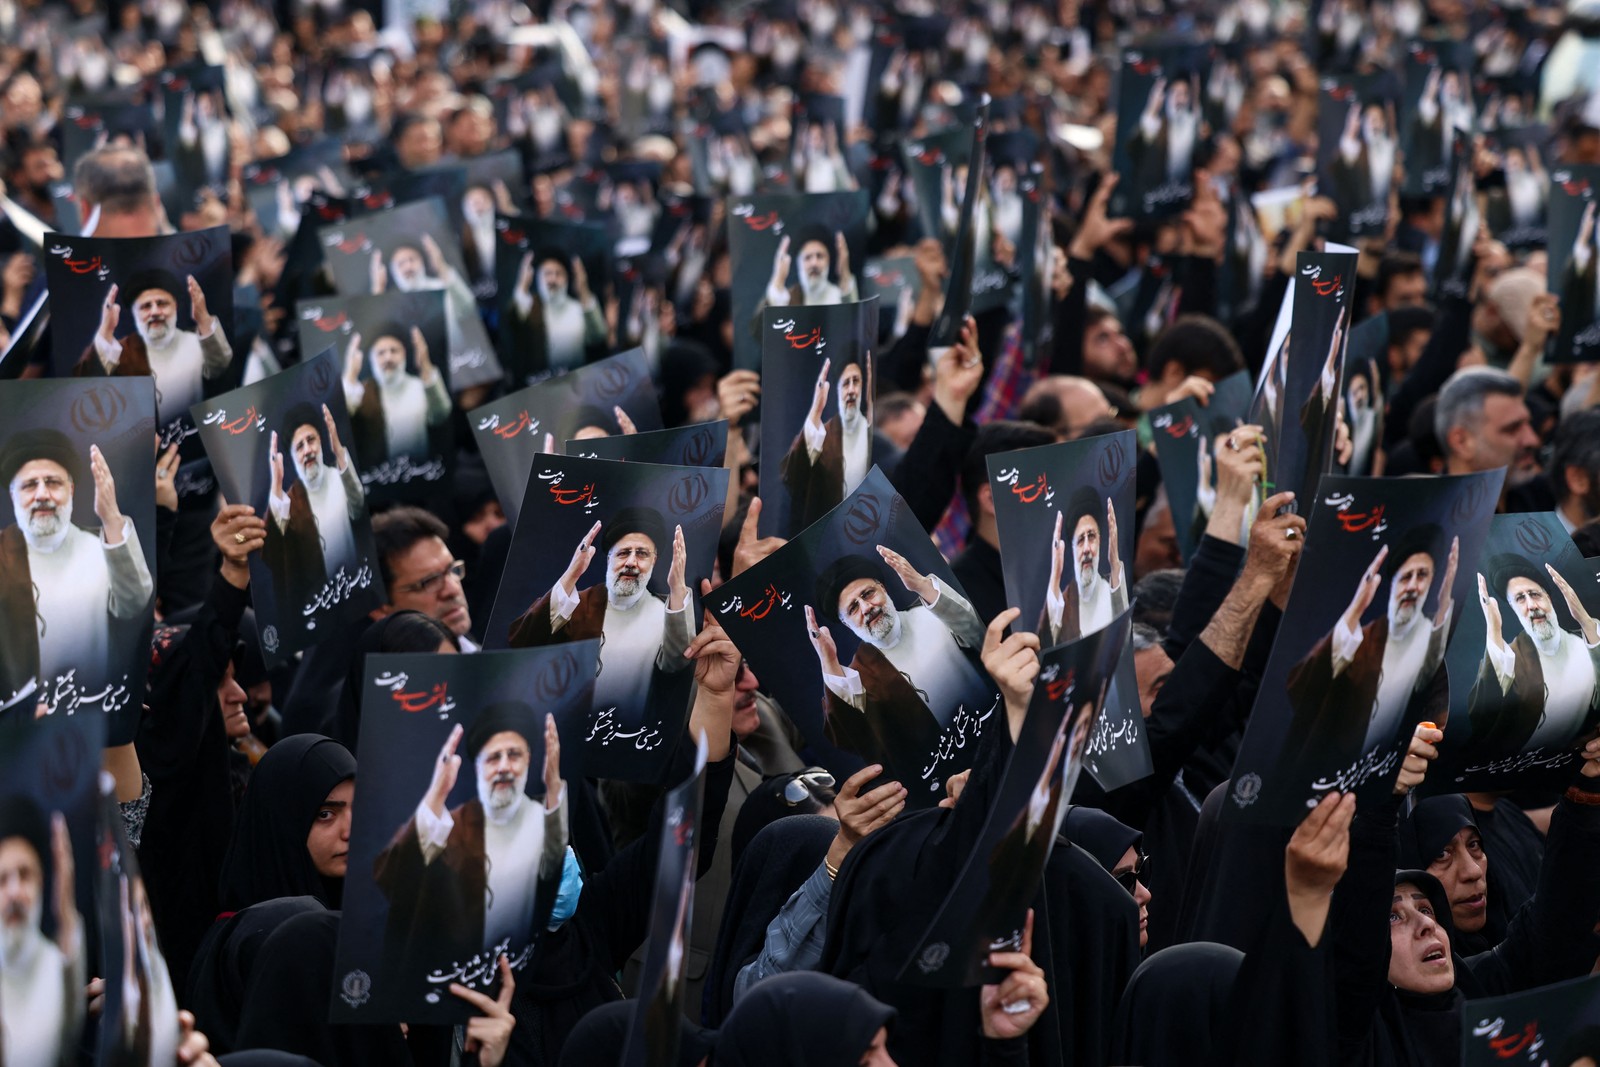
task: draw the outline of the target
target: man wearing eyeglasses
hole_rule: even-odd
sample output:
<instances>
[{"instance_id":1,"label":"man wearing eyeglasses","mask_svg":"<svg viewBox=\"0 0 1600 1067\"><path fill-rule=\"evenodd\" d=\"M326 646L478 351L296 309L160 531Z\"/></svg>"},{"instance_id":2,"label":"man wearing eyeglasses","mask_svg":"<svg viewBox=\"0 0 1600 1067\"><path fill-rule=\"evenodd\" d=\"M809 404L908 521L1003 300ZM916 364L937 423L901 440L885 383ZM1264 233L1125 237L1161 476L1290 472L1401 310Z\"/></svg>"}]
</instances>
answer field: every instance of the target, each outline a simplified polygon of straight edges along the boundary
<instances>
[{"instance_id":1,"label":"man wearing eyeglasses","mask_svg":"<svg viewBox=\"0 0 1600 1067\"><path fill-rule=\"evenodd\" d=\"M0 709L9 706L36 685L49 703L52 681L77 669L77 687L85 693L98 692L114 658L113 628L119 623L135 625L150 611L154 587L133 521L120 510L111 469L97 446L89 447L89 475L93 482L93 510L101 525L98 536L72 523L77 487L84 482L80 456L72 441L58 430L39 428L13 434L0 453L0 474L8 486L16 524L0 532Z\"/></svg>"},{"instance_id":2,"label":"man wearing eyeglasses","mask_svg":"<svg viewBox=\"0 0 1600 1067\"><path fill-rule=\"evenodd\" d=\"M445 524L430 512L414 507L398 507L381 514L373 520L374 542L390 600L378 611L378 618L403 610L417 610L437 620L459 638L462 652L476 652L479 648L471 639L472 622L463 585L467 565L455 558L448 545L449 532Z\"/></svg>"}]
</instances>

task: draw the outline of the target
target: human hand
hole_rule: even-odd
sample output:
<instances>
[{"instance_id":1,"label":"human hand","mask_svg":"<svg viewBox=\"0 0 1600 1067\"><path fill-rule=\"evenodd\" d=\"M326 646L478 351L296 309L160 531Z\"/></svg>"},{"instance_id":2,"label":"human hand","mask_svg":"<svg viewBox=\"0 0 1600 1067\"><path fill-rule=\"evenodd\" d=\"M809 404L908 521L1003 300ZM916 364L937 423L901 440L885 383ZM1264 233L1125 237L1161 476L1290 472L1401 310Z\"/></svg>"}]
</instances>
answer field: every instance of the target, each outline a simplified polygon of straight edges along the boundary
<instances>
[{"instance_id":1,"label":"human hand","mask_svg":"<svg viewBox=\"0 0 1600 1067\"><path fill-rule=\"evenodd\" d=\"M988 966L1011 971L1001 983L984 985L980 992L980 1012L984 1037L999 1040L1013 1039L1026 1034L1038 1020L1049 1003L1048 987L1042 968L1031 958L1035 912L1030 908L1025 919L1020 950L1015 952L991 952L988 958Z\"/></svg>"},{"instance_id":2,"label":"human hand","mask_svg":"<svg viewBox=\"0 0 1600 1067\"><path fill-rule=\"evenodd\" d=\"M1269 591L1291 573L1303 548L1306 525L1305 518L1297 514L1277 514L1293 500L1294 494L1286 491L1275 495L1264 501L1251 528L1245 565L1241 573L1241 581L1259 582L1261 588Z\"/></svg>"},{"instance_id":3,"label":"human hand","mask_svg":"<svg viewBox=\"0 0 1600 1067\"><path fill-rule=\"evenodd\" d=\"M205 294L193 274L187 276L186 282L191 304L191 317L195 325L196 333L201 337L209 337L215 327L215 318L209 311Z\"/></svg>"},{"instance_id":4,"label":"human hand","mask_svg":"<svg viewBox=\"0 0 1600 1067\"><path fill-rule=\"evenodd\" d=\"M831 358L825 358L820 370L814 390L813 401L807 417L808 423L819 426L822 424L822 414L830 388L828 377L831 366Z\"/></svg>"},{"instance_id":5,"label":"human hand","mask_svg":"<svg viewBox=\"0 0 1600 1067\"><path fill-rule=\"evenodd\" d=\"M776 290L780 290L786 287L792 259L789 253L790 241L789 237L785 236L781 240L774 257L772 274L769 287Z\"/></svg>"},{"instance_id":6,"label":"human hand","mask_svg":"<svg viewBox=\"0 0 1600 1067\"><path fill-rule=\"evenodd\" d=\"M1432 723L1421 722L1414 730L1394 788L1394 796L1404 796L1423 783L1429 764L1439 755L1437 746L1445 734Z\"/></svg>"},{"instance_id":7,"label":"human hand","mask_svg":"<svg viewBox=\"0 0 1600 1067\"><path fill-rule=\"evenodd\" d=\"M1047 590L1058 598L1062 597L1065 571L1066 546L1062 536L1064 520L1064 513L1058 510L1055 514L1053 532L1051 538L1051 565Z\"/></svg>"},{"instance_id":8,"label":"human hand","mask_svg":"<svg viewBox=\"0 0 1600 1067\"><path fill-rule=\"evenodd\" d=\"M879 554L901 580L907 590L915 594L926 604L931 604L938 598L938 589L931 575L924 575L918 572L904 556L882 545L876 547Z\"/></svg>"},{"instance_id":9,"label":"human hand","mask_svg":"<svg viewBox=\"0 0 1600 1067\"><path fill-rule=\"evenodd\" d=\"M687 648L684 655L695 661L695 678L702 693L732 697L743 660L739 651L722 627L709 619ZM702 588L709 591L709 581L703 581Z\"/></svg>"},{"instance_id":10,"label":"human hand","mask_svg":"<svg viewBox=\"0 0 1600 1067\"><path fill-rule=\"evenodd\" d=\"M759 497L752 497L742 525L733 558L732 577L737 576L788 543L784 538L774 536L758 537L759 518L762 505Z\"/></svg>"},{"instance_id":11,"label":"human hand","mask_svg":"<svg viewBox=\"0 0 1600 1067\"><path fill-rule=\"evenodd\" d=\"M97 445L90 445L90 463L94 486L94 511L100 521L104 535L108 541L120 543L124 530L124 517L118 506L114 478L104 457Z\"/></svg>"},{"instance_id":12,"label":"human hand","mask_svg":"<svg viewBox=\"0 0 1600 1067\"><path fill-rule=\"evenodd\" d=\"M686 581L686 548L682 528L679 524L675 529L668 578L668 610L673 611L681 610L687 601L689 593Z\"/></svg>"},{"instance_id":13,"label":"human hand","mask_svg":"<svg viewBox=\"0 0 1600 1067\"><path fill-rule=\"evenodd\" d=\"M347 342L345 358L344 378L346 382L352 385L359 383L363 359L361 333L353 332Z\"/></svg>"},{"instance_id":14,"label":"human hand","mask_svg":"<svg viewBox=\"0 0 1600 1067\"><path fill-rule=\"evenodd\" d=\"M734 370L717 381L717 392L720 411L729 424L730 433L737 428L741 420L757 407L760 396L760 374L753 370Z\"/></svg>"},{"instance_id":15,"label":"human hand","mask_svg":"<svg viewBox=\"0 0 1600 1067\"><path fill-rule=\"evenodd\" d=\"M837 647L827 627L819 625L813 608L808 605L804 609L808 634L824 675L831 677L843 677L843 671L838 659Z\"/></svg>"},{"instance_id":16,"label":"human hand","mask_svg":"<svg viewBox=\"0 0 1600 1067\"><path fill-rule=\"evenodd\" d=\"M838 790L834 803L840 825L837 840L841 846L837 852L831 847L828 859L836 869L851 848L872 832L888 824L904 809L908 792L899 782L888 782L862 794L861 789L883 773L885 768L878 763L861 769L847 779Z\"/></svg>"},{"instance_id":17,"label":"human hand","mask_svg":"<svg viewBox=\"0 0 1600 1067\"><path fill-rule=\"evenodd\" d=\"M464 727L458 722L452 729L438 755L429 787L422 801L435 817L442 818L445 812L445 803L456 782L463 760L456 750L464 734Z\"/></svg>"},{"instance_id":18,"label":"human hand","mask_svg":"<svg viewBox=\"0 0 1600 1067\"><path fill-rule=\"evenodd\" d=\"M1388 546L1383 546L1365 570L1351 601L1342 618L1342 622L1348 629L1359 630L1361 617L1373 600L1382 582L1381 567L1389 551Z\"/></svg>"},{"instance_id":19,"label":"human hand","mask_svg":"<svg viewBox=\"0 0 1600 1067\"><path fill-rule=\"evenodd\" d=\"M155 498L157 506L176 512L179 506L178 495L176 487L176 474L180 465L178 444L171 444L164 453L158 454L156 464ZM160 448L160 437L156 436L156 449Z\"/></svg>"},{"instance_id":20,"label":"human hand","mask_svg":"<svg viewBox=\"0 0 1600 1067\"><path fill-rule=\"evenodd\" d=\"M970 768L949 777L945 782L946 796L938 802L938 807L947 809L955 807L971 775Z\"/></svg>"},{"instance_id":21,"label":"human hand","mask_svg":"<svg viewBox=\"0 0 1600 1067\"><path fill-rule=\"evenodd\" d=\"M1322 798L1295 830L1285 851L1285 884L1292 919L1310 945L1316 946L1325 928L1333 891L1347 869L1350 844L1350 825L1356 810L1355 793L1329 793Z\"/></svg>"},{"instance_id":22,"label":"human hand","mask_svg":"<svg viewBox=\"0 0 1600 1067\"><path fill-rule=\"evenodd\" d=\"M116 328L120 321L121 307L117 300L119 287L114 283L110 288L103 303L102 313L96 335L98 340L105 343L113 343Z\"/></svg>"},{"instance_id":23,"label":"human hand","mask_svg":"<svg viewBox=\"0 0 1600 1067\"><path fill-rule=\"evenodd\" d=\"M557 583L569 597L575 595L576 582L591 564L597 551L593 543L600 533L603 524L597 520L581 540L575 550L568 567Z\"/></svg>"},{"instance_id":24,"label":"human hand","mask_svg":"<svg viewBox=\"0 0 1600 1067\"><path fill-rule=\"evenodd\" d=\"M386 291L388 281L381 251L374 250L369 261L369 281L372 294L381 294Z\"/></svg>"},{"instance_id":25,"label":"human hand","mask_svg":"<svg viewBox=\"0 0 1600 1067\"><path fill-rule=\"evenodd\" d=\"M447 272L448 266L440 247L433 237L427 233L422 233L420 240L430 273L436 278L443 278Z\"/></svg>"},{"instance_id":26,"label":"human hand","mask_svg":"<svg viewBox=\"0 0 1600 1067\"><path fill-rule=\"evenodd\" d=\"M426 381L430 379L434 372L430 351L425 338L419 327L413 326L410 331L410 335L415 354L419 377Z\"/></svg>"},{"instance_id":27,"label":"human hand","mask_svg":"<svg viewBox=\"0 0 1600 1067\"><path fill-rule=\"evenodd\" d=\"M980 661L995 682L1005 701L1008 715L1013 724L1012 733L1015 739L1033 693L1034 686L1040 670L1039 652L1041 645L1038 635L1020 631L1002 639L1005 629L1020 616L1020 609L1010 608L996 617L987 628Z\"/></svg>"},{"instance_id":28,"label":"human hand","mask_svg":"<svg viewBox=\"0 0 1600 1067\"><path fill-rule=\"evenodd\" d=\"M544 732L544 741L543 782L545 789L544 799L547 812L554 810L562 792L562 781L560 769L560 740L554 716L548 712L545 717Z\"/></svg>"},{"instance_id":29,"label":"human hand","mask_svg":"<svg viewBox=\"0 0 1600 1067\"><path fill-rule=\"evenodd\" d=\"M277 431L272 431L269 443L269 462L271 477L270 497L275 498L283 498L284 457L279 447Z\"/></svg>"},{"instance_id":30,"label":"human hand","mask_svg":"<svg viewBox=\"0 0 1600 1067\"><path fill-rule=\"evenodd\" d=\"M588 303L592 298L586 269L581 258L574 256L571 263L574 295L580 303Z\"/></svg>"},{"instance_id":31,"label":"human hand","mask_svg":"<svg viewBox=\"0 0 1600 1067\"><path fill-rule=\"evenodd\" d=\"M53 906L56 923L56 945L68 959L76 959L78 952L79 918L75 897L75 864L65 817L59 811L51 814L51 847L55 881Z\"/></svg>"},{"instance_id":32,"label":"human hand","mask_svg":"<svg viewBox=\"0 0 1600 1067\"><path fill-rule=\"evenodd\" d=\"M195 1065L195 1067L217 1067L217 1061L210 1053L209 1041L205 1034L197 1029L194 1015L185 1009L178 1012L179 1034L179 1043L176 1053L176 1062L181 1065Z\"/></svg>"},{"instance_id":33,"label":"human hand","mask_svg":"<svg viewBox=\"0 0 1600 1067\"><path fill-rule=\"evenodd\" d=\"M1109 583L1112 589L1118 589L1122 580L1122 569L1119 544L1118 525L1114 505L1110 497L1107 497L1106 552L1110 573Z\"/></svg>"},{"instance_id":34,"label":"human hand","mask_svg":"<svg viewBox=\"0 0 1600 1067\"><path fill-rule=\"evenodd\" d=\"M238 588L244 588L249 582L248 560L250 553L262 549L265 543L266 525L250 505L228 504L221 508L211 525L212 539L222 557L222 575Z\"/></svg>"},{"instance_id":35,"label":"human hand","mask_svg":"<svg viewBox=\"0 0 1600 1067\"><path fill-rule=\"evenodd\" d=\"M1097 251L1106 244L1130 231L1133 226L1133 219L1111 219L1107 217L1109 199L1121 178L1116 173L1107 173L1102 179L1098 188L1086 207L1082 221L1068 248L1069 255L1072 259L1091 260Z\"/></svg>"},{"instance_id":36,"label":"human hand","mask_svg":"<svg viewBox=\"0 0 1600 1067\"><path fill-rule=\"evenodd\" d=\"M347 469L348 455L341 444L336 423L328 404L322 404L322 412L328 436L329 446L336 460L337 467L341 473Z\"/></svg>"},{"instance_id":37,"label":"human hand","mask_svg":"<svg viewBox=\"0 0 1600 1067\"><path fill-rule=\"evenodd\" d=\"M1477 575L1480 603L1486 624L1486 637L1488 645L1502 651L1505 646L1502 629L1502 620L1497 598L1488 591L1486 581L1481 572Z\"/></svg>"},{"instance_id":38,"label":"human hand","mask_svg":"<svg viewBox=\"0 0 1600 1067\"><path fill-rule=\"evenodd\" d=\"M1592 645L1600 641L1600 626L1584 606L1568 581L1550 564L1546 562L1545 567L1562 596L1570 612L1582 631L1586 641Z\"/></svg>"},{"instance_id":39,"label":"human hand","mask_svg":"<svg viewBox=\"0 0 1600 1067\"><path fill-rule=\"evenodd\" d=\"M499 1067L504 1061L516 1020L510 1010L515 988L514 978L507 956L501 953L498 961L502 988L495 999L457 983L451 983L449 987L451 994L475 1007L481 1014L470 1019L466 1026L464 1051L476 1054L479 1067Z\"/></svg>"}]
</instances>

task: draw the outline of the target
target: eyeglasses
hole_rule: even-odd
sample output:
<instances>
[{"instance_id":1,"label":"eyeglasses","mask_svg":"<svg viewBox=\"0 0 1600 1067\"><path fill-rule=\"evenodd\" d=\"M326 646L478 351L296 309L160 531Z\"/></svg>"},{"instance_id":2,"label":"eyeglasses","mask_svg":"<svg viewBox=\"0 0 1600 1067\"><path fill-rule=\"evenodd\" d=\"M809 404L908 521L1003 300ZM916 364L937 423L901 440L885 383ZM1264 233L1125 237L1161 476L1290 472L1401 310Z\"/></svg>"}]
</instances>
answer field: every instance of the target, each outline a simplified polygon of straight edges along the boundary
<instances>
[{"instance_id":1,"label":"eyeglasses","mask_svg":"<svg viewBox=\"0 0 1600 1067\"><path fill-rule=\"evenodd\" d=\"M785 783L783 795L786 805L792 807L814 797L812 787L827 789L834 789L835 780L831 773L821 769L802 771L794 775Z\"/></svg>"},{"instance_id":2,"label":"eyeglasses","mask_svg":"<svg viewBox=\"0 0 1600 1067\"><path fill-rule=\"evenodd\" d=\"M1148 869L1150 861L1148 855L1141 851L1136 854L1136 864L1130 869L1113 875L1116 881L1131 895L1135 894L1137 883L1141 882Z\"/></svg>"},{"instance_id":3,"label":"eyeglasses","mask_svg":"<svg viewBox=\"0 0 1600 1067\"><path fill-rule=\"evenodd\" d=\"M399 592L410 594L418 594L427 593L434 590L445 578L453 576L459 581L464 578L466 564L462 561L455 561L447 569L426 577L414 583L400 587Z\"/></svg>"}]
</instances>

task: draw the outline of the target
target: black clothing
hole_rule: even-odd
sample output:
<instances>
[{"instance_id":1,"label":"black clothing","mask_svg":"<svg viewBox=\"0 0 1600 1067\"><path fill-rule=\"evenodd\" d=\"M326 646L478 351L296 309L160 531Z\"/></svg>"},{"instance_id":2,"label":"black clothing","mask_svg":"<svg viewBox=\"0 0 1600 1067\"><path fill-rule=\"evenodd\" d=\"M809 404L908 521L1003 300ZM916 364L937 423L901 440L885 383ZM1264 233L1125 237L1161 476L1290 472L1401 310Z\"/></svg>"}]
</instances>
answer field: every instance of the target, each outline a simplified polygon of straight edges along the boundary
<instances>
[{"instance_id":1,"label":"black clothing","mask_svg":"<svg viewBox=\"0 0 1600 1067\"><path fill-rule=\"evenodd\" d=\"M751 990L730 1015L718 1033L714 1059L718 1067L856 1067L881 1028L892 1025L897 1013L856 985L815 972L796 972L772 977Z\"/></svg>"},{"instance_id":2,"label":"black clothing","mask_svg":"<svg viewBox=\"0 0 1600 1067\"><path fill-rule=\"evenodd\" d=\"M323 904L311 896L277 898L257 904L212 923L196 955L183 1001L196 1016L196 1029L207 1035L214 1053L225 1053L238 1047L237 1034L246 992L261 949L268 937L288 919L303 913L325 911Z\"/></svg>"},{"instance_id":3,"label":"black clothing","mask_svg":"<svg viewBox=\"0 0 1600 1067\"><path fill-rule=\"evenodd\" d=\"M951 564L951 571L965 593L975 612L985 627L1008 607L1000 554L998 549L980 537L974 536L966 547Z\"/></svg>"}]
</instances>

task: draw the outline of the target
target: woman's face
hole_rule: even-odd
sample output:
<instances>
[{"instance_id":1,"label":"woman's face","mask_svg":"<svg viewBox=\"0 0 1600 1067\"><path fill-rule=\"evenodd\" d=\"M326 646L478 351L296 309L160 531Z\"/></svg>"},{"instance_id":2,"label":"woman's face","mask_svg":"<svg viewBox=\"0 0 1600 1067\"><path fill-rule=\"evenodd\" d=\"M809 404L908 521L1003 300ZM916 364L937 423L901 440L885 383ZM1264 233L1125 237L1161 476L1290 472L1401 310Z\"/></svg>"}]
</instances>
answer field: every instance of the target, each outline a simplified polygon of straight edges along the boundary
<instances>
[{"instance_id":1,"label":"woman's face","mask_svg":"<svg viewBox=\"0 0 1600 1067\"><path fill-rule=\"evenodd\" d=\"M1446 992L1454 986L1453 963L1447 934L1439 925L1431 901L1419 887L1409 882L1395 887L1390 914L1391 955L1387 980L1396 987L1413 993L1434 994Z\"/></svg>"},{"instance_id":2,"label":"woman's face","mask_svg":"<svg viewBox=\"0 0 1600 1067\"><path fill-rule=\"evenodd\" d=\"M1139 907L1139 933L1141 950L1148 944L1148 903L1152 899L1152 895L1141 879L1136 879L1132 896ZM1136 849L1130 846L1111 873L1115 877L1137 870L1139 865L1139 857Z\"/></svg>"},{"instance_id":3,"label":"woman's face","mask_svg":"<svg viewBox=\"0 0 1600 1067\"><path fill-rule=\"evenodd\" d=\"M318 873L326 877L343 878L347 870L348 854L354 785L353 779L348 779L335 786L318 809L308 834L307 847Z\"/></svg>"}]
</instances>

